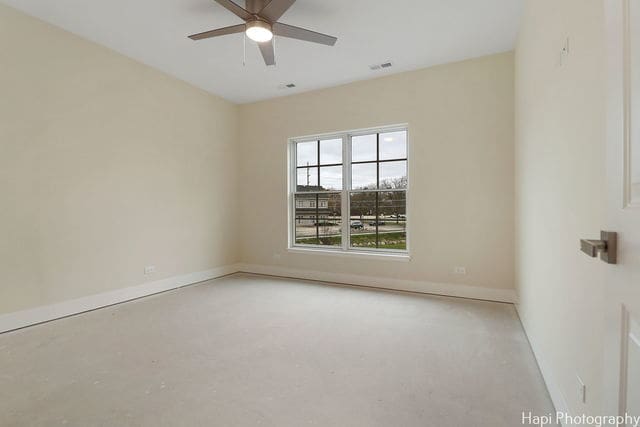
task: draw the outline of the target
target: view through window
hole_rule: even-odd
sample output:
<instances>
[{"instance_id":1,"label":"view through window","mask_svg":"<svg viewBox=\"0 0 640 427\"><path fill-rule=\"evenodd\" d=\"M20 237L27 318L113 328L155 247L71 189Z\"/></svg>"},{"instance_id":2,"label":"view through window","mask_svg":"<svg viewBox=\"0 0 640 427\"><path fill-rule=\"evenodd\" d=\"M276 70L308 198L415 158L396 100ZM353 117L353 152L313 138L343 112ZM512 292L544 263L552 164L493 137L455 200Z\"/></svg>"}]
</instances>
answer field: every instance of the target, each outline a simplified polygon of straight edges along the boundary
<instances>
[{"instance_id":1,"label":"view through window","mask_svg":"<svg viewBox=\"0 0 640 427\"><path fill-rule=\"evenodd\" d=\"M365 133L336 135L330 138L296 141L292 142L292 217L292 246L353 250L407 252L407 218L406 211L408 183L407 129L399 129L372 131Z\"/></svg>"}]
</instances>

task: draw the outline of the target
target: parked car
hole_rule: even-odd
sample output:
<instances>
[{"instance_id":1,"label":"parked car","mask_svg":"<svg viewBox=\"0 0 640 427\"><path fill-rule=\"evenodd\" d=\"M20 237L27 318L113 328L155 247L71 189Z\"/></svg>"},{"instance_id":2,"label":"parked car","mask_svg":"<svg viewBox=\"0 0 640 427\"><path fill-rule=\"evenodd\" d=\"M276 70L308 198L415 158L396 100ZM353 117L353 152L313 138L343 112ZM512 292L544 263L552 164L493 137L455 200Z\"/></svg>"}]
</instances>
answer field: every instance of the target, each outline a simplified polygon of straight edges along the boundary
<instances>
[{"instance_id":1,"label":"parked car","mask_svg":"<svg viewBox=\"0 0 640 427\"><path fill-rule=\"evenodd\" d=\"M406 220L406 215L402 214L398 214L400 215L391 215L390 218L392 218Z\"/></svg>"},{"instance_id":2,"label":"parked car","mask_svg":"<svg viewBox=\"0 0 640 427\"><path fill-rule=\"evenodd\" d=\"M377 220L377 225L384 225L387 223L384 221L379 220L378 222ZM368 223L370 224L368 225L372 226L376 226L376 221L373 221Z\"/></svg>"},{"instance_id":3,"label":"parked car","mask_svg":"<svg viewBox=\"0 0 640 427\"><path fill-rule=\"evenodd\" d=\"M361 221L357 220L353 221L351 221L351 225L350 223L351 228L356 229L361 229L365 226L364 225Z\"/></svg>"}]
</instances>

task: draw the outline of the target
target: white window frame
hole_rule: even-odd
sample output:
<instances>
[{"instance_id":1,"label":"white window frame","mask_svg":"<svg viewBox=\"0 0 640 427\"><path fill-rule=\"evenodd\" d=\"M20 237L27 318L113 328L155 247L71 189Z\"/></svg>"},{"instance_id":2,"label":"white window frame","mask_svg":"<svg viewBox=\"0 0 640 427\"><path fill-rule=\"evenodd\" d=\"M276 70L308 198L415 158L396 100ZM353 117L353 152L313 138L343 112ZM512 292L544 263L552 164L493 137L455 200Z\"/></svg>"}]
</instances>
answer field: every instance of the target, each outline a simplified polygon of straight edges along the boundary
<instances>
[{"instance_id":1,"label":"white window frame","mask_svg":"<svg viewBox=\"0 0 640 427\"><path fill-rule=\"evenodd\" d=\"M348 131L290 138L287 145L288 173L287 198L288 202L288 250L292 252L365 257L376 256L391 259L410 260L410 235L411 221L409 215L411 178L410 173L411 168L410 137L408 123L399 125L384 126ZM390 249L379 249L351 248L350 206L351 178L351 143L353 137L375 133L384 133L405 131L407 135L407 188L403 190L406 197L406 250ZM344 183L341 191L328 191L326 193L341 194L342 228L342 245L338 247L331 247L320 245L297 245L295 240L296 230L296 215L295 197L297 190L297 171L296 144L328 139L341 139L343 152L342 165L343 169L342 178ZM367 190L381 192L390 191L387 189Z\"/></svg>"}]
</instances>

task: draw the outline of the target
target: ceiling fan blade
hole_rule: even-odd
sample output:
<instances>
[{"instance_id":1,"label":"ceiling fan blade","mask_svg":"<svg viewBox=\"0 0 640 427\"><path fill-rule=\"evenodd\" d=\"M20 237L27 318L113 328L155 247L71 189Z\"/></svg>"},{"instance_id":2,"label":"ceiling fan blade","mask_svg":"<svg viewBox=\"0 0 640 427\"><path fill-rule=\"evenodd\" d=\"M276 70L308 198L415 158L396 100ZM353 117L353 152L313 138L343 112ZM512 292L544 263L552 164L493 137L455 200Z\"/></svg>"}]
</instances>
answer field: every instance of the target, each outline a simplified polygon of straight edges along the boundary
<instances>
[{"instance_id":1,"label":"ceiling fan blade","mask_svg":"<svg viewBox=\"0 0 640 427\"><path fill-rule=\"evenodd\" d=\"M245 24L236 25L217 29L216 29L188 36L191 40L198 40L210 38L225 35L239 33L244 32L246 28Z\"/></svg>"},{"instance_id":2,"label":"ceiling fan blade","mask_svg":"<svg viewBox=\"0 0 640 427\"><path fill-rule=\"evenodd\" d=\"M257 43L259 47L265 62L267 66L275 65L275 57L273 40L261 43Z\"/></svg>"},{"instance_id":3,"label":"ceiling fan blade","mask_svg":"<svg viewBox=\"0 0 640 427\"><path fill-rule=\"evenodd\" d=\"M218 3L233 13L237 16L246 21L253 18L251 14L246 10L232 1L230 0L214 0Z\"/></svg>"},{"instance_id":4,"label":"ceiling fan blade","mask_svg":"<svg viewBox=\"0 0 640 427\"><path fill-rule=\"evenodd\" d=\"M258 14L272 23L275 23L292 5L297 0L271 0Z\"/></svg>"},{"instance_id":5,"label":"ceiling fan blade","mask_svg":"<svg viewBox=\"0 0 640 427\"><path fill-rule=\"evenodd\" d=\"M334 46L337 41L336 37L323 34L302 28L276 22L273 25L273 31L276 35L300 40L322 44L330 46Z\"/></svg>"}]
</instances>

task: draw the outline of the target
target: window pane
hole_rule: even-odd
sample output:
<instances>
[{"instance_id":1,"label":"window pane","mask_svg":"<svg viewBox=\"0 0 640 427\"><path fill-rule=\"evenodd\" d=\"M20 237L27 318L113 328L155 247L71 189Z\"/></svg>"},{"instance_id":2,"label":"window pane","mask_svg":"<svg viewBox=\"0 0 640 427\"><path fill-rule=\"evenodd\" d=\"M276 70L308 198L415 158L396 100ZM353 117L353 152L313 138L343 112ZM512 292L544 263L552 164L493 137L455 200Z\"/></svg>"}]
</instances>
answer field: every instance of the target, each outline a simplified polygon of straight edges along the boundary
<instances>
[{"instance_id":1,"label":"window pane","mask_svg":"<svg viewBox=\"0 0 640 427\"><path fill-rule=\"evenodd\" d=\"M317 221L317 214L315 206L316 200L316 194L309 194L307 195L295 195L295 229L296 243L309 244L316 244L316 226L314 225Z\"/></svg>"},{"instance_id":2,"label":"window pane","mask_svg":"<svg viewBox=\"0 0 640 427\"><path fill-rule=\"evenodd\" d=\"M338 191L342 190L342 166L333 166L329 167L320 167L320 184L321 190L327 190Z\"/></svg>"},{"instance_id":3,"label":"window pane","mask_svg":"<svg viewBox=\"0 0 640 427\"><path fill-rule=\"evenodd\" d=\"M302 168L297 168L297 192L312 191L319 191L318 184L318 167L306 167Z\"/></svg>"},{"instance_id":4,"label":"window pane","mask_svg":"<svg viewBox=\"0 0 640 427\"><path fill-rule=\"evenodd\" d=\"M352 162L369 161L373 161L377 160L377 134L370 135L354 136L352 139Z\"/></svg>"},{"instance_id":5,"label":"window pane","mask_svg":"<svg viewBox=\"0 0 640 427\"><path fill-rule=\"evenodd\" d=\"M388 162L380 163L380 189L403 189L407 188L407 161L400 161L398 162Z\"/></svg>"},{"instance_id":6,"label":"window pane","mask_svg":"<svg viewBox=\"0 0 640 427\"><path fill-rule=\"evenodd\" d=\"M378 249L385 249L406 250L406 191L398 192L380 192L378 205L379 209L379 228Z\"/></svg>"},{"instance_id":7,"label":"window pane","mask_svg":"<svg viewBox=\"0 0 640 427\"><path fill-rule=\"evenodd\" d=\"M331 164L342 164L342 139L334 139L332 140L328 140L320 141L320 163L324 165Z\"/></svg>"},{"instance_id":8,"label":"window pane","mask_svg":"<svg viewBox=\"0 0 640 427\"><path fill-rule=\"evenodd\" d=\"M405 159L407 158L406 130L399 132L393 132L380 134L380 160Z\"/></svg>"},{"instance_id":9,"label":"window pane","mask_svg":"<svg viewBox=\"0 0 640 427\"><path fill-rule=\"evenodd\" d=\"M341 228L342 226L341 194L321 194L319 197L319 213L318 228L319 244L325 246L342 246Z\"/></svg>"},{"instance_id":10,"label":"window pane","mask_svg":"<svg viewBox=\"0 0 640 427\"><path fill-rule=\"evenodd\" d=\"M295 206L295 232L296 244L303 245L341 246L341 194L305 194L303 195L296 195Z\"/></svg>"},{"instance_id":11,"label":"window pane","mask_svg":"<svg viewBox=\"0 0 640 427\"><path fill-rule=\"evenodd\" d=\"M376 212L376 200L377 194L372 192L355 192L350 195L351 204L350 207L350 223L351 247L368 248L376 249L376 230L375 226Z\"/></svg>"},{"instance_id":12,"label":"window pane","mask_svg":"<svg viewBox=\"0 0 640 427\"><path fill-rule=\"evenodd\" d=\"M352 164L352 189L356 190L369 189L377 189L377 163L366 163L364 164Z\"/></svg>"},{"instance_id":13,"label":"window pane","mask_svg":"<svg viewBox=\"0 0 640 427\"><path fill-rule=\"evenodd\" d=\"M365 249L406 250L406 192L400 191L398 192L354 192L350 194L351 202L350 223L351 247Z\"/></svg>"},{"instance_id":14,"label":"window pane","mask_svg":"<svg viewBox=\"0 0 640 427\"><path fill-rule=\"evenodd\" d=\"M310 141L312 142L296 143L296 150L297 166L318 165L317 141Z\"/></svg>"}]
</instances>

